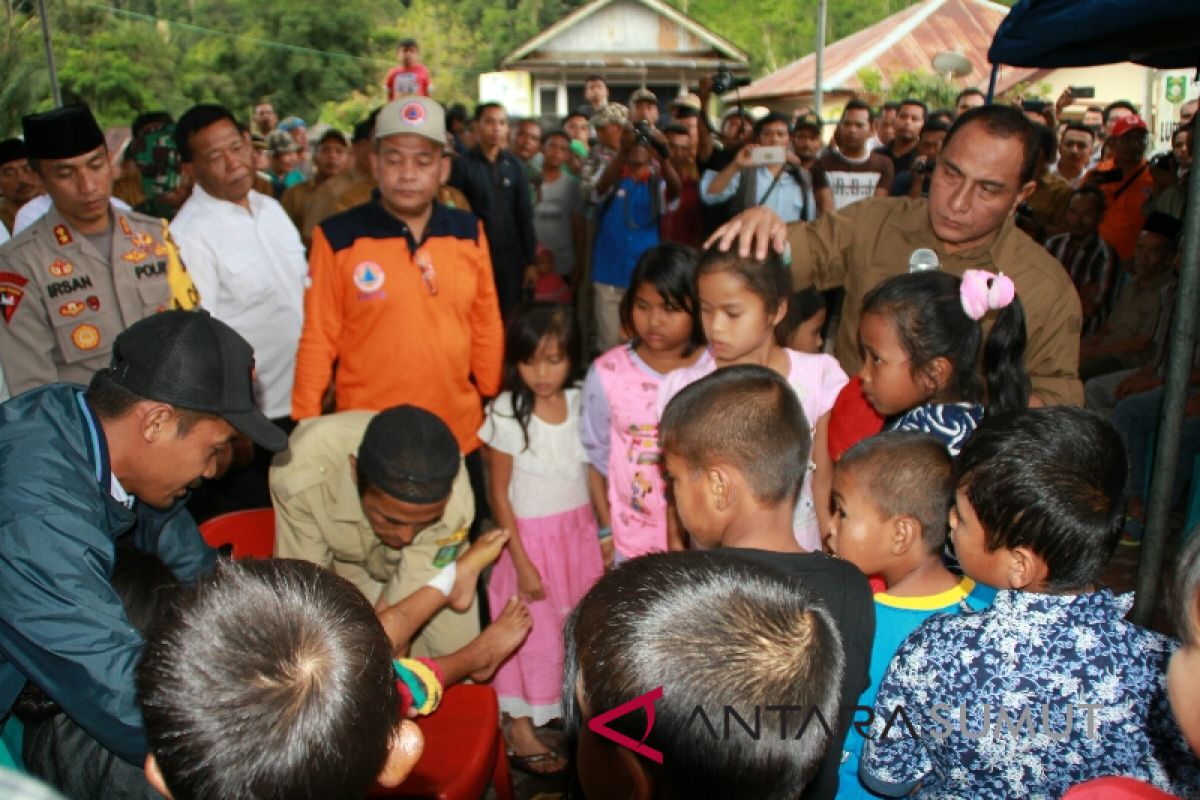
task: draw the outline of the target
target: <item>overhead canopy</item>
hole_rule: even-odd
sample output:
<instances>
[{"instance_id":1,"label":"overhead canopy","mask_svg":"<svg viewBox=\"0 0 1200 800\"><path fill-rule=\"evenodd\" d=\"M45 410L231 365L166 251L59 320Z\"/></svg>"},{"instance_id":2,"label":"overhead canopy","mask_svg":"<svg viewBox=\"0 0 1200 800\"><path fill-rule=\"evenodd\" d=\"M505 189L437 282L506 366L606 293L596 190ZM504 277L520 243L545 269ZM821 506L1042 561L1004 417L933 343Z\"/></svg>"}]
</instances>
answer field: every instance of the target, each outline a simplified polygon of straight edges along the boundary
<instances>
[{"instance_id":1,"label":"overhead canopy","mask_svg":"<svg viewBox=\"0 0 1200 800\"><path fill-rule=\"evenodd\" d=\"M1200 3L1188 0L1020 0L1001 24L988 51L989 60L994 64L1044 68L1089 66L1129 61L1161 69L1193 68L1200 64Z\"/></svg>"}]
</instances>

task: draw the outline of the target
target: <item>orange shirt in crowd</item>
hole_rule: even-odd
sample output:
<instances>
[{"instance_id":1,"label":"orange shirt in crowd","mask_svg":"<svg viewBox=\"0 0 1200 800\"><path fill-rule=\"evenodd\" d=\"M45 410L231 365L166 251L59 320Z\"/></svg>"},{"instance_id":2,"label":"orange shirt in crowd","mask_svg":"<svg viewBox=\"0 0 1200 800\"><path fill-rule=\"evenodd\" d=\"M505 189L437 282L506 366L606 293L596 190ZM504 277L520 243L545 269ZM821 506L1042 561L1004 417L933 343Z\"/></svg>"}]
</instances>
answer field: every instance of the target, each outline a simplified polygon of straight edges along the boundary
<instances>
[{"instance_id":1,"label":"orange shirt in crowd","mask_svg":"<svg viewBox=\"0 0 1200 800\"><path fill-rule=\"evenodd\" d=\"M477 432L483 420L481 399L499 392L503 352L503 332L487 242L481 225L473 215L435 203L422 242L416 243L408 227L373 201L329 218L314 228L309 267L310 285L305 294L305 320L299 345L292 403L293 418L301 419L321 414L321 400L336 366L336 410L377 410L408 403L436 413L453 431L464 454L479 448Z\"/></svg>"},{"instance_id":2,"label":"orange shirt in crowd","mask_svg":"<svg viewBox=\"0 0 1200 800\"><path fill-rule=\"evenodd\" d=\"M1143 161L1134 171L1136 177L1127 174L1117 181L1098 184L1105 197L1106 209L1098 230L1100 237L1115 249L1121 259L1133 258L1137 237L1146 221L1141 207L1150 198L1153 182L1147 162ZM1100 163L1083 178L1085 186L1094 173L1119 169L1115 161L1111 159Z\"/></svg>"}]
</instances>

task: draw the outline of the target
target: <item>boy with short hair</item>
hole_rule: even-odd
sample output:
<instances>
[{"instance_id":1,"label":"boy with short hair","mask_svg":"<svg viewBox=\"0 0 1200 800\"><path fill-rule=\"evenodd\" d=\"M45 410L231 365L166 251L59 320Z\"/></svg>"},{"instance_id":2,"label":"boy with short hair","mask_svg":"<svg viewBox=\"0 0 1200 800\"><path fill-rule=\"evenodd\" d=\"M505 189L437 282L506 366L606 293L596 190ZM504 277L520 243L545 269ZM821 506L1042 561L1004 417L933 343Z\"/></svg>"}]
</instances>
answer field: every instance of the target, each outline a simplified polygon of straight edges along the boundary
<instances>
[{"instance_id":1,"label":"boy with short hair","mask_svg":"<svg viewBox=\"0 0 1200 800\"><path fill-rule=\"evenodd\" d=\"M597 582L568 619L565 634L567 670L563 701L572 739L578 741L576 763L581 787L588 800L611 798L653 798L793 800L812 777L833 738L817 718L831 720L836 717L843 650L833 620L813 594L778 573L711 552L656 553L629 560ZM729 722L727 706L753 726L756 714L762 723L757 737ZM604 713L623 705L632 709L613 717ZM731 726L726 736L719 735L723 725ZM608 742L616 735L626 743Z\"/></svg>"},{"instance_id":2,"label":"boy with short hair","mask_svg":"<svg viewBox=\"0 0 1200 800\"><path fill-rule=\"evenodd\" d=\"M943 443L929 434L909 431L891 431L863 440L846 452L835 468L833 483L834 510L829 545L834 554L854 564L865 574L882 576L887 588L875 594L876 634L871 652L869 688L858 698L858 708L873 708L880 681L897 649L921 623L935 614L984 609L995 595L995 590L951 573L944 565L941 554L948 532L952 496L951 459ZM874 797L859 783L858 768L864 739L855 727L847 736L839 781L839 798Z\"/></svg>"},{"instance_id":3,"label":"boy with short hair","mask_svg":"<svg viewBox=\"0 0 1200 800\"><path fill-rule=\"evenodd\" d=\"M858 696L868 687L868 658L876 624L867 579L855 566L820 553L803 551L796 542L792 524L793 508L807 469L811 435L796 393L777 372L757 365L739 365L719 370L684 388L667 405L659 428L666 473L682 524L701 548L727 548L730 559L750 560L779 571L817 595L827 607L841 635L846 656L838 718L828 721L834 732L820 768L801 798L832 798L837 790L837 772L842 753L836 743L844 741Z\"/></svg>"},{"instance_id":4,"label":"boy with short hair","mask_svg":"<svg viewBox=\"0 0 1200 800\"><path fill-rule=\"evenodd\" d=\"M954 463L955 501L951 535L966 575L1000 589L990 609L970 614L933 616L906 639L885 674L876 699L872 738L864 746L860 776L869 789L890 796L946 797L1060 797L1072 784L1107 774L1139 778L1181 796L1190 796L1200 780L1200 764L1187 748L1166 698L1165 667L1176 642L1123 620L1133 598L1094 588L1097 578L1116 547L1121 530L1126 461L1120 437L1108 422L1080 408L1059 407L1022 410L986 417Z\"/></svg>"},{"instance_id":5,"label":"boy with short hair","mask_svg":"<svg viewBox=\"0 0 1200 800\"><path fill-rule=\"evenodd\" d=\"M226 563L185 593L147 643L136 677L150 751L146 761L147 780L165 795L180 800L205 797L284 797L296 799L363 796L374 781L396 787L414 766L423 747L419 730L401 716L402 705L388 639L370 604L352 584L309 562L276 559Z\"/></svg>"},{"instance_id":6,"label":"boy with short hair","mask_svg":"<svg viewBox=\"0 0 1200 800\"><path fill-rule=\"evenodd\" d=\"M389 70L385 80L389 101L405 96L416 95L428 97L431 89L430 76L427 68L420 60L420 47L414 38L404 38L398 43L397 52L398 64Z\"/></svg>"}]
</instances>

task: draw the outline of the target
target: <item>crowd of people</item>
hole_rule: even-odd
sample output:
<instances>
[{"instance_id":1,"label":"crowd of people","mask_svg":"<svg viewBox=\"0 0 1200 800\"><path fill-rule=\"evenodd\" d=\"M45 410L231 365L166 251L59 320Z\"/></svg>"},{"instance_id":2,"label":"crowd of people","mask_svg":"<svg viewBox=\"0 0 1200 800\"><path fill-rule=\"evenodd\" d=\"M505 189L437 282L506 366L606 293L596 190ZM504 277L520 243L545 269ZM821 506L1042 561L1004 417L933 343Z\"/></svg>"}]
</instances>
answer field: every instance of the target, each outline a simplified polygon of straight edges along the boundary
<instances>
[{"instance_id":1,"label":"crowd of people","mask_svg":"<svg viewBox=\"0 0 1200 800\"><path fill-rule=\"evenodd\" d=\"M435 714L443 689L466 679L495 688L511 766L591 797L1200 797L1200 535L1173 558L1176 639L1124 621L1132 599L1099 584L1116 547L1141 543L1148 454L1157 435L1195 130L1192 101L1166 151L1147 159L1149 125L1124 100L1076 115L1069 90L1055 103L988 104L980 90L964 89L952 109L848 100L830 135L812 108L757 113L736 106L713 122L713 80L664 104L645 87L618 103L601 74L585 81L585 104L561 120L511 119L501 103L442 107L414 40L403 40L385 83L389 100L347 132L279 115L265 99L247 118L214 103L138 116L123 154L113 154L86 103L24 117L23 137L0 142L0 367L0 695L11 759L70 797L334 797L400 784L422 754L414 717ZM230 563L205 544L196 523L236 508L273 507L276 559ZM1174 501L1181 499L1200 443L1200 352L1194 360ZM642 710L614 719L605 712L632 703Z\"/></svg>"}]
</instances>

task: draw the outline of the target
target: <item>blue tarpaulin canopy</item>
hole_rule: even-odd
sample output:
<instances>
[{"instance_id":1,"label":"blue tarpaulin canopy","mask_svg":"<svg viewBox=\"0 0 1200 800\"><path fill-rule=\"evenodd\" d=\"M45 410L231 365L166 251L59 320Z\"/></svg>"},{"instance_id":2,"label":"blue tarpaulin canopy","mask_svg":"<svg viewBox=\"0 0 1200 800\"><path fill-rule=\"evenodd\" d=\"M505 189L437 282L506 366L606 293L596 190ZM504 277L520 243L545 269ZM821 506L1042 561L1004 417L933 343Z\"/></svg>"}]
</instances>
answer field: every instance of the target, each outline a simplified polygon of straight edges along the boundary
<instances>
[{"instance_id":1,"label":"blue tarpaulin canopy","mask_svg":"<svg viewBox=\"0 0 1200 800\"><path fill-rule=\"evenodd\" d=\"M997 31L988 54L992 64L1042 68L1077 67L1130 61L1161 69L1200 68L1200 3L1196 0L1021 0L1013 8Z\"/></svg>"},{"instance_id":2,"label":"blue tarpaulin canopy","mask_svg":"<svg viewBox=\"0 0 1200 800\"><path fill-rule=\"evenodd\" d=\"M989 101L994 89L999 64L1035 68L1082 67L1110 63L1133 62L1160 69L1200 68L1200 0L1019 0L999 28L988 51L993 70ZM1134 621L1147 626L1151 620L1162 576L1162 564L1169 517L1171 489L1178 457L1189 373L1196 344L1196 319L1200 296L1200 171L1194 165L1187 178L1190 198L1184 220L1184 250L1170 338L1171 347L1148 506L1146 532L1138 568Z\"/></svg>"}]
</instances>

